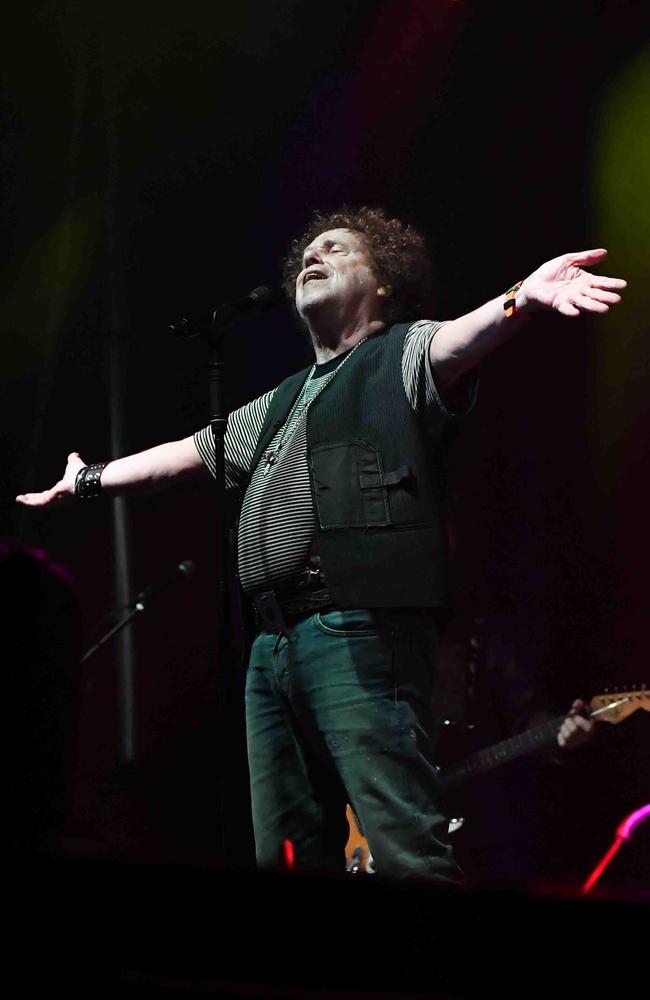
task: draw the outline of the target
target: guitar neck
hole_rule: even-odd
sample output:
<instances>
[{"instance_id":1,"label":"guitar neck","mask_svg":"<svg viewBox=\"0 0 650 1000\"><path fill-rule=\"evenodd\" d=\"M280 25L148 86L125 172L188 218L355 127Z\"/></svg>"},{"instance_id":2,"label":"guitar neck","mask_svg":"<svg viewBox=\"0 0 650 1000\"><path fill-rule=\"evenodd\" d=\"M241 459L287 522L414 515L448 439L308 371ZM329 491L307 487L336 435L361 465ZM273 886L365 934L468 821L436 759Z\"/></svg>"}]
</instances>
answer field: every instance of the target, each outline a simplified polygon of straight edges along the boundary
<instances>
[{"instance_id":1,"label":"guitar neck","mask_svg":"<svg viewBox=\"0 0 650 1000\"><path fill-rule=\"evenodd\" d=\"M565 719L565 714L522 733L509 738L482 750L455 764L438 772L439 788L444 792L473 777L532 751L546 749L554 746L560 729ZM650 711L650 691L643 686L623 692L613 692L597 695L591 699L588 713L592 720L614 724L621 722L637 710Z\"/></svg>"},{"instance_id":2,"label":"guitar neck","mask_svg":"<svg viewBox=\"0 0 650 1000\"><path fill-rule=\"evenodd\" d=\"M551 748L556 742L557 734L567 715L562 715L527 731L509 738L482 750L447 768L443 768L439 775L439 783L444 791L454 788L469 779L533 751Z\"/></svg>"}]
</instances>

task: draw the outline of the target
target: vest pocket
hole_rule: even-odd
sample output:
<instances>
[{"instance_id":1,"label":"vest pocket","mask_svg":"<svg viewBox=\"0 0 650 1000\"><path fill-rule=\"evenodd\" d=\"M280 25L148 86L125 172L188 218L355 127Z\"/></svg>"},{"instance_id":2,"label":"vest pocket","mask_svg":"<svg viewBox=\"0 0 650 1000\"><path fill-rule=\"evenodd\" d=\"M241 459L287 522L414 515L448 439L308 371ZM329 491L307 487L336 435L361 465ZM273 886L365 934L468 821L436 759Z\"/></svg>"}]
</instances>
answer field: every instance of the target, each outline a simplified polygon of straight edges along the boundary
<instances>
[{"instance_id":1,"label":"vest pocket","mask_svg":"<svg viewBox=\"0 0 650 1000\"><path fill-rule=\"evenodd\" d=\"M315 509L320 528L377 527L391 525L391 519L388 488L394 486L410 477L412 471L406 466L389 472L384 471L380 452L364 440L357 439L350 441L322 444L311 448L308 457Z\"/></svg>"}]
</instances>

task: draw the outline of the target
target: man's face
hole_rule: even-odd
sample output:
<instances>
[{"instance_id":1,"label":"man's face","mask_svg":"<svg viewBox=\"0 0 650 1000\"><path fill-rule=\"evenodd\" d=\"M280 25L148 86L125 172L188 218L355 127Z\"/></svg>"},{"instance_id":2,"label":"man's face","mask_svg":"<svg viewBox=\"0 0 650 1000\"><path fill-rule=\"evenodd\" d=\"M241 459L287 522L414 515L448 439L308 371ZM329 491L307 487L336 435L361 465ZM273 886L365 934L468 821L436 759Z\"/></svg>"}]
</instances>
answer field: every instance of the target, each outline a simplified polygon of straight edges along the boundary
<instances>
[{"instance_id":1,"label":"man's face","mask_svg":"<svg viewBox=\"0 0 650 1000\"><path fill-rule=\"evenodd\" d=\"M320 234L303 252L303 267L296 280L295 302L298 313L306 321L316 318L321 310L334 315L343 320L363 312L371 318L380 318L382 309L383 297L386 293L371 270L370 258L361 235L349 229L333 229Z\"/></svg>"}]
</instances>

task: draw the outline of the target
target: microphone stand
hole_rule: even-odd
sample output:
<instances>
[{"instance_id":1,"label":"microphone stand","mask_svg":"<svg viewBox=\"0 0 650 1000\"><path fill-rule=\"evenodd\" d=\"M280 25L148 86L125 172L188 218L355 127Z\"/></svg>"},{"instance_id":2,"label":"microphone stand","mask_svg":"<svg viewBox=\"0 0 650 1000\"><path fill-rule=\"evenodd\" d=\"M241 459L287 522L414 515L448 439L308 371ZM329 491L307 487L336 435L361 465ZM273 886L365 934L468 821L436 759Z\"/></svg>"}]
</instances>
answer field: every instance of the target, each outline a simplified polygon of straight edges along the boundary
<instances>
[{"instance_id":1,"label":"microphone stand","mask_svg":"<svg viewBox=\"0 0 650 1000\"><path fill-rule=\"evenodd\" d=\"M232 624L227 596L229 542L227 528L226 513L224 444L228 418L224 387L224 366L223 349L224 333L239 321L243 321L284 300L284 291L280 288L269 288L260 286L236 302L219 306L208 315L193 321L185 318L169 326L173 335L186 337L200 336L208 345L207 374L215 472L216 501L215 505L216 543L218 548L216 605L217 623L217 649L222 662L217 673L217 756L222 763L231 757L241 731L236 728L238 716L231 701L235 675L235 656L234 645L226 627ZM226 807L226 778L225 765L218 769L217 788L221 858L227 858ZM241 841L241 813L239 825L232 826ZM242 740L242 752L245 758L244 744Z\"/></svg>"},{"instance_id":2,"label":"microphone stand","mask_svg":"<svg viewBox=\"0 0 650 1000\"><path fill-rule=\"evenodd\" d=\"M225 313L221 316L218 308L213 314L210 327L201 335L208 345L207 376L215 469L215 509L216 541L218 554L216 587L217 649L220 659L216 679L216 695L218 756L217 781L218 810L217 814L220 842L220 857L225 863L229 847L226 829L227 801L225 762L228 758L229 745L228 736L231 731L233 716L230 700L234 667L230 639L227 629L229 619L227 614L228 544L225 485L225 460L224 447L228 416L225 388L223 346L225 332L234 321Z\"/></svg>"},{"instance_id":3,"label":"microphone stand","mask_svg":"<svg viewBox=\"0 0 650 1000\"><path fill-rule=\"evenodd\" d=\"M137 602L120 621L119 621L92 646L84 653L79 662L80 665L86 662L89 658L100 650L111 638L125 627L136 615L144 610L144 606Z\"/></svg>"},{"instance_id":4,"label":"microphone stand","mask_svg":"<svg viewBox=\"0 0 650 1000\"><path fill-rule=\"evenodd\" d=\"M228 416L224 387L223 331L213 320L213 325L206 337L209 348L207 367L207 375L210 409L210 425L212 432L215 468L215 479L217 494L217 542L220 546L217 597L218 624L220 632L225 623L226 593L227 543L225 517L225 462L224 447Z\"/></svg>"}]
</instances>

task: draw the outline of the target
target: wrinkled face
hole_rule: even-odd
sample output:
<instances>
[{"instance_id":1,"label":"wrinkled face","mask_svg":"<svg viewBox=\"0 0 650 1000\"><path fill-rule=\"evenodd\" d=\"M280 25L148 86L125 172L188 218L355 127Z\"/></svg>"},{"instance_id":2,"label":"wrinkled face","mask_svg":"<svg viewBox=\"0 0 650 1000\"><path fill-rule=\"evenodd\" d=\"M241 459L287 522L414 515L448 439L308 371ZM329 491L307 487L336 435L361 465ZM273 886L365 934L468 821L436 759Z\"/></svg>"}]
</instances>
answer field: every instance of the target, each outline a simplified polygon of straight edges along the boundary
<instances>
[{"instance_id":1,"label":"wrinkled face","mask_svg":"<svg viewBox=\"0 0 650 1000\"><path fill-rule=\"evenodd\" d=\"M373 317L380 316L383 299L386 293L371 269L370 258L361 235L347 229L333 229L320 234L303 252L303 267L296 280L295 302L298 313L304 320L314 316L322 309L334 310L342 318L356 314L362 311Z\"/></svg>"}]
</instances>

